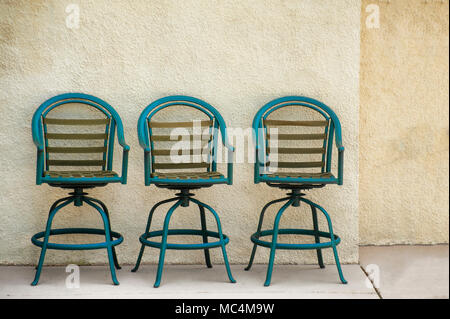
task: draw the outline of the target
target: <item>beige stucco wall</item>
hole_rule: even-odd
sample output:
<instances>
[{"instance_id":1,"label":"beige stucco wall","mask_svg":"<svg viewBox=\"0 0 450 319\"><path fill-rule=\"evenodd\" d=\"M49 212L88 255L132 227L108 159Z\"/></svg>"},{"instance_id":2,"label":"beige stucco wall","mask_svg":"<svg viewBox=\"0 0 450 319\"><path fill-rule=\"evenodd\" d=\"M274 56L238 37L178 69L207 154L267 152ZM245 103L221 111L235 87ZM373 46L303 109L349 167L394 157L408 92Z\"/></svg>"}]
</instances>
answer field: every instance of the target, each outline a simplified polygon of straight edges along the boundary
<instances>
[{"instance_id":1,"label":"beige stucco wall","mask_svg":"<svg viewBox=\"0 0 450 319\"><path fill-rule=\"evenodd\" d=\"M449 234L449 115L448 111L449 95L449 26L449 1L400 0L388 1L364 0L362 4L361 26L360 131L359 203L360 219L360 238L362 244L386 244L407 243L422 244L448 242ZM378 4L380 9L380 29L370 29L365 26L367 14L364 9L370 4Z\"/></svg>"},{"instance_id":2,"label":"beige stucco wall","mask_svg":"<svg viewBox=\"0 0 450 319\"><path fill-rule=\"evenodd\" d=\"M123 118L126 138L131 147L128 185L112 185L90 192L110 206L113 228L125 235L125 242L117 249L121 262L134 263L139 248L138 237L144 230L148 209L157 201L171 196L173 192L143 186L143 153L137 142L136 123L141 110L154 99L171 94L186 94L204 99L219 108L229 126L248 128L257 109L275 97L291 94L308 95L329 104L341 118L346 152L345 184L311 192L310 198L318 201L328 209L334 221L335 232L343 238L339 250L342 262L349 263L358 261L358 147L360 3L356 0L308 1L133 1L128 4L117 1L76 1L80 6L80 29L68 29L65 24L67 1L8 1L0 0L0 150L1 154L0 177L0 263L36 263L39 250L30 243L30 236L43 229L49 206L56 199L65 195L64 191L35 184L35 149L31 139L30 123L33 112L46 98L68 91L79 91L96 95L111 103ZM256 227L259 211L267 201L283 196L283 192L253 183L253 169L251 164L236 164L233 187L222 186L198 191L197 197L209 202L220 214L225 232L232 238L227 250L232 263L247 263L251 248L249 237ZM75 252L49 251L46 263L101 263L106 261L106 252ZM82 225L101 225L98 216L84 207L80 209L71 208L55 217L55 227ZM276 261L287 263L315 263L315 252L291 252L279 251ZM301 213L292 211L286 214L281 223L286 226L311 226L310 212L304 207ZM173 227L199 225L198 212L192 207L177 213L173 220ZM167 262L199 263L204 261L201 252L170 252L167 256ZM151 263L157 260L156 250L148 249L144 260ZM259 249L256 262L267 262L268 249ZM213 262L222 262L220 250L213 250ZM162 226L162 212L156 215L155 226ZM332 262L331 250L325 253L327 262Z\"/></svg>"}]
</instances>

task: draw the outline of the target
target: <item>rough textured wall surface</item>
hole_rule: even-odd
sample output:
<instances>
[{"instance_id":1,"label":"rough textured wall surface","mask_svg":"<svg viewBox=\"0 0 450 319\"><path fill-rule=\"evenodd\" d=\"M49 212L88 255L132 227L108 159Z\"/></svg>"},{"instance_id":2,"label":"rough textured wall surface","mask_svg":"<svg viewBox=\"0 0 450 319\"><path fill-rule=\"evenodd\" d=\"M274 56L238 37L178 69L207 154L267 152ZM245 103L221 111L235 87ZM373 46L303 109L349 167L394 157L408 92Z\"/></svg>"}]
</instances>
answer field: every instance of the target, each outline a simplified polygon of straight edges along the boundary
<instances>
[{"instance_id":1,"label":"rough textured wall surface","mask_svg":"<svg viewBox=\"0 0 450 319\"><path fill-rule=\"evenodd\" d=\"M113 228L125 235L125 241L118 249L120 262L134 263L139 249L138 236L143 232L149 208L159 200L173 196L173 192L143 185L143 153L137 141L136 124L141 110L153 100L171 94L186 94L204 99L217 107L230 127L250 127L253 116L262 105L274 98L290 94L305 95L319 99L333 108L342 120L345 155L345 185L312 191L308 196L322 204L331 213L336 233L343 238L339 250L342 262L350 263L358 261L358 136L360 5L358 0L310 1L104 1L92 0L80 1L80 22L78 30L66 28L66 6L70 1L1 1L0 6L0 177L0 264L22 264L37 263L39 249L30 243L30 235L43 230L51 202L67 194L64 190L35 185L35 149L31 137L30 123L34 110L49 97L68 91L83 92L99 96L114 106L123 119L127 143L131 146L129 166L129 181L126 186L115 184L88 192L105 202L111 210ZM250 234L255 231L260 210L267 201L284 196L284 192L261 185L253 185L253 165L236 164L233 187L222 186L196 191L196 197L211 204L220 214L224 230L231 238L228 251L232 263L247 263L251 249ZM85 206L78 208L71 207L55 216L55 227L101 225L98 215ZM48 251L46 264L101 263L106 262L106 251L84 251L76 252ZM311 214L305 206L296 211L292 210L283 215L282 226L311 226ZM276 262L289 263L316 263L315 251L293 252L279 251ZM199 216L194 206L176 212L172 222L173 227L199 226ZM202 263L204 255L199 251L169 251L166 260L171 263ZM147 248L143 261L156 262L158 255L156 250ZM268 262L268 249L259 248L256 262ZM222 262L221 251L214 248L212 255L214 262ZM155 215L155 227L162 227L162 211ZM327 262L333 262L331 250L324 252ZM273 222L273 210L265 225ZM116 168L120 170L120 158L116 158Z\"/></svg>"},{"instance_id":2,"label":"rough textured wall surface","mask_svg":"<svg viewBox=\"0 0 450 319\"><path fill-rule=\"evenodd\" d=\"M398 0L389 2L383 1L364 0L362 4L361 36L360 147L359 187L360 201L360 238L362 244L394 244L403 243L420 244L448 242L449 234L449 163L449 90L449 46L449 1ZM377 4L380 9L380 28L367 29L365 22L367 15L365 9L368 4Z\"/></svg>"}]
</instances>

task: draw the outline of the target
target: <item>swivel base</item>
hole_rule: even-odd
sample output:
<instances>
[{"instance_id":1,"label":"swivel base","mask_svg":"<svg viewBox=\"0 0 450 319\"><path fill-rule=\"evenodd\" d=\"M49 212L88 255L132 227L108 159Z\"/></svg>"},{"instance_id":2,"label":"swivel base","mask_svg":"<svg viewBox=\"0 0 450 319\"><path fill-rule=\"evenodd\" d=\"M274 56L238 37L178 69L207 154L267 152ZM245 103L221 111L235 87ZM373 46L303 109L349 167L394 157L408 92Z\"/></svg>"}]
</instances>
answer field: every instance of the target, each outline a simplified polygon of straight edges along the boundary
<instances>
[{"instance_id":1,"label":"swivel base","mask_svg":"<svg viewBox=\"0 0 450 319\"><path fill-rule=\"evenodd\" d=\"M114 247L123 242L123 236L116 232L111 231L110 220L109 213L105 204L97 199L86 196L81 188L75 188L74 192L70 193L70 196L57 200L50 209L49 216L47 222L46 231L38 233L32 236L31 240L33 244L41 248L41 252L34 280L31 285L37 285L40 278L47 249L64 250L84 250L107 249L112 280L115 285L119 285L116 275L115 268L120 269ZM72 203L78 207L86 203L97 210L101 216L104 224L104 229L84 228L73 228L51 229L53 219L58 210ZM66 244L54 243L48 242L51 235L63 235L65 234L84 234L105 235L105 242L82 244Z\"/></svg>"},{"instance_id":2,"label":"swivel base","mask_svg":"<svg viewBox=\"0 0 450 319\"><path fill-rule=\"evenodd\" d=\"M232 275L225 247L229 242L229 238L222 233L222 228L218 214L209 206L193 198L193 194L189 193L189 189L182 189L180 193L176 194L177 197L161 201L152 207L150 211L146 228L144 233L140 237L141 247L135 267L131 271L136 272L139 268L145 247L147 246L160 249L160 254L157 273L154 287L157 288L160 286L162 275L166 250L168 249L183 250L195 250L199 249L204 250L206 264L208 268L212 267L210 259L209 249L214 248L221 247L227 273L229 279L232 283L236 282ZM180 206L185 207L189 206L190 201L199 207L200 212L201 230L193 229L169 229L170 218L175 210ZM168 211L165 217L163 230L159 230L150 232L151 223L155 209L161 205L170 202L175 202ZM203 243L197 244L182 244L168 243L168 235L187 235L202 236ZM218 232L208 231L207 228L205 214L205 209L212 213L216 221ZM161 237L161 241L153 241L148 238ZM213 242L209 242L208 238L212 238L219 239Z\"/></svg>"},{"instance_id":3,"label":"swivel base","mask_svg":"<svg viewBox=\"0 0 450 319\"><path fill-rule=\"evenodd\" d=\"M295 250L301 250L316 249L318 261L320 268L326 267L323 262L322 253L322 248L332 248L334 255L340 279L343 284L347 283L343 275L336 247L341 241L339 237L333 233L332 224L331 219L325 209L309 200L302 197L306 194L300 193L300 189L292 189L292 193L288 193L288 197L283 198L272 201L265 205L262 210L257 230L258 231L251 236L251 240L254 244L249 263L245 270L250 270L252 266L256 252L257 246L263 246L271 249L269 263L266 277L265 286L270 286L274 263L276 249ZM313 230L305 229L279 229L279 223L282 215L287 208L291 206L296 207L300 206L300 202L304 202L311 207L313 220ZM286 202L279 210L276 216L273 229L266 230L262 230L264 215L268 207L276 203L282 202ZM291 244L278 242L278 235L305 235L314 236L316 242L311 244ZM318 227L317 212L317 208L323 213L327 220L329 232L320 231ZM272 236L272 241L267 241L260 239L267 236ZM325 242L321 242L319 238L324 238L329 239Z\"/></svg>"}]
</instances>

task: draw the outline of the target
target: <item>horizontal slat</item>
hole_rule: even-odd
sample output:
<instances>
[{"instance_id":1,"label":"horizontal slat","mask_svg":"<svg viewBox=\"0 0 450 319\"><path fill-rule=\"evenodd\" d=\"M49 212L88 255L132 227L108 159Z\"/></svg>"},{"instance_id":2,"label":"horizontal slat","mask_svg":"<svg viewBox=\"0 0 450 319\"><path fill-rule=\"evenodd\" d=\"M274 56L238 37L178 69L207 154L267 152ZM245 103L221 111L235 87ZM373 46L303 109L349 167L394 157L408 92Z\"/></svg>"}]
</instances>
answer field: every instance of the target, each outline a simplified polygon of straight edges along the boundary
<instances>
[{"instance_id":1,"label":"horizontal slat","mask_svg":"<svg viewBox=\"0 0 450 319\"><path fill-rule=\"evenodd\" d=\"M43 120L44 124L61 125L96 125L107 124L109 123L109 119L105 118L106 119L60 119L48 118L44 118Z\"/></svg>"},{"instance_id":2,"label":"horizontal slat","mask_svg":"<svg viewBox=\"0 0 450 319\"><path fill-rule=\"evenodd\" d=\"M275 148L271 149L269 146L267 149L268 154L270 152L274 152L278 154L324 154L325 152L325 148Z\"/></svg>"},{"instance_id":3,"label":"horizontal slat","mask_svg":"<svg viewBox=\"0 0 450 319\"><path fill-rule=\"evenodd\" d=\"M188 127L200 126L203 127L212 126L213 122L214 121L206 120L202 120L204 121L200 121L180 122L159 122L149 121L149 126L152 128L169 128Z\"/></svg>"},{"instance_id":4,"label":"horizontal slat","mask_svg":"<svg viewBox=\"0 0 450 319\"><path fill-rule=\"evenodd\" d=\"M47 147L47 152L50 153L101 153L106 152L107 148L105 147Z\"/></svg>"},{"instance_id":5,"label":"horizontal slat","mask_svg":"<svg viewBox=\"0 0 450 319\"><path fill-rule=\"evenodd\" d=\"M103 160L48 160L48 165L59 166L100 166L105 165L105 161Z\"/></svg>"},{"instance_id":6,"label":"horizontal slat","mask_svg":"<svg viewBox=\"0 0 450 319\"><path fill-rule=\"evenodd\" d=\"M153 168L158 169L177 169L196 168L207 168L211 164L202 162L203 163L157 163L153 164Z\"/></svg>"},{"instance_id":7,"label":"horizontal slat","mask_svg":"<svg viewBox=\"0 0 450 319\"><path fill-rule=\"evenodd\" d=\"M321 162L282 162L272 163L268 162L266 165L266 166L270 166L272 165L279 168L307 168L322 167L324 166L324 162L320 161Z\"/></svg>"},{"instance_id":8,"label":"horizontal slat","mask_svg":"<svg viewBox=\"0 0 450 319\"><path fill-rule=\"evenodd\" d=\"M174 152L175 154L173 155L193 155L202 154L203 149L198 149L192 150L194 149L190 149L188 150L179 150ZM161 149L159 150L152 150L152 154L155 156L169 156L173 154L171 149Z\"/></svg>"},{"instance_id":9,"label":"horizontal slat","mask_svg":"<svg viewBox=\"0 0 450 319\"><path fill-rule=\"evenodd\" d=\"M48 139L60 139L81 140L85 140L102 139L106 139L108 135L104 133L92 134L87 134L57 133L48 133L44 136Z\"/></svg>"},{"instance_id":10,"label":"horizontal slat","mask_svg":"<svg viewBox=\"0 0 450 319\"><path fill-rule=\"evenodd\" d=\"M152 141L171 141L196 140L203 140L205 141L210 140L210 136L194 135L188 135L182 136L180 135L176 135L172 137L169 135L152 135L151 138Z\"/></svg>"},{"instance_id":11,"label":"horizontal slat","mask_svg":"<svg viewBox=\"0 0 450 319\"><path fill-rule=\"evenodd\" d=\"M301 126L320 127L324 127L328 125L328 121L299 121L279 120L265 120L264 123L267 126Z\"/></svg>"},{"instance_id":12,"label":"horizontal slat","mask_svg":"<svg viewBox=\"0 0 450 319\"><path fill-rule=\"evenodd\" d=\"M117 177L118 175L116 172L112 171L47 171L43 173L45 176L49 176L53 178L89 178L96 177L100 178Z\"/></svg>"},{"instance_id":13,"label":"horizontal slat","mask_svg":"<svg viewBox=\"0 0 450 319\"><path fill-rule=\"evenodd\" d=\"M151 174L151 177L157 177L161 179L212 179L223 178L224 176L219 172L179 172L163 173L157 172L159 173L155 173Z\"/></svg>"},{"instance_id":14,"label":"horizontal slat","mask_svg":"<svg viewBox=\"0 0 450 319\"><path fill-rule=\"evenodd\" d=\"M276 136L278 140L322 140L326 138L326 134L278 134L274 136ZM270 139L272 135L268 134L267 134L267 138Z\"/></svg>"},{"instance_id":15,"label":"horizontal slat","mask_svg":"<svg viewBox=\"0 0 450 319\"><path fill-rule=\"evenodd\" d=\"M275 177L286 178L286 177L291 178L330 178L334 176L330 173L329 172L319 173L312 173L286 172L276 172L278 173L266 174L271 177Z\"/></svg>"}]
</instances>

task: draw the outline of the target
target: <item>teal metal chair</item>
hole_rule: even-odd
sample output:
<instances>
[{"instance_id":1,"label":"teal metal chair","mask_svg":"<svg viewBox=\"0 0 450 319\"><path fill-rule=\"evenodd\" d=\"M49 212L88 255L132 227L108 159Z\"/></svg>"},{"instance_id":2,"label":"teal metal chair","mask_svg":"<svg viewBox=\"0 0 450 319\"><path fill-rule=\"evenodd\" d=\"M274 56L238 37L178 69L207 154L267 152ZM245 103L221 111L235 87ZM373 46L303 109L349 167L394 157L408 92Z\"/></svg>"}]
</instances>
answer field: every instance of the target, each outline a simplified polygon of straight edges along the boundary
<instances>
[{"instance_id":1,"label":"teal metal chair","mask_svg":"<svg viewBox=\"0 0 450 319\"><path fill-rule=\"evenodd\" d=\"M32 130L33 140L37 148L37 164L36 185L45 183L50 186L73 190L68 197L59 199L51 206L45 232L36 233L31 239L33 244L42 248L34 280L31 285L37 285L40 277L47 249L64 250L82 250L107 249L112 280L115 285L119 284L116 275L115 268L120 269L114 247L123 242L123 235L111 230L111 224L108 210L105 204L99 200L88 196L83 190L104 186L110 183L119 183L126 184L129 146L125 143L122 123L118 114L108 103L94 96L78 93L69 93L56 96L44 102L35 112L32 121ZM52 229L52 222L57 212L64 207L70 204L79 207L85 203L97 210L103 221L104 229L84 228L72 228ZM105 235L105 241L100 243L80 244L65 244L49 242L50 236L65 234L84 234ZM123 147L122 172L120 177L113 169L113 158L116 131L118 142ZM81 119L80 113L85 113Z\"/></svg>"},{"instance_id":2,"label":"teal metal chair","mask_svg":"<svg viewBox=\"0 0 450 319\"><path fill-rule=\"evenodd\" d=\"M251 240L254 244L247 270L250 270L258 246L270 248L270 255L266 278L264 286L269 286L271 281L276 249L292 249L296 250L313 249L317 250L317 257L320 268L324 268L321 249L332 248L341 282L347 283L342 272L336 247L340 243L340 239L333 231L331 219L324 208L308 199L304 198L306 190L323 187L329 184L343 185L343 174L344 146L342 145L341 126L338 118L331 108L320 102L311 98L299 96L288 96L273 100L258 111L253 120L253 128L256 138L256 159L254 169L254 183L265 183L269 186L289 191L286 197L271 201L263 207L256 232L251 236ZM292 228L279 229L280 218L289 206L299 207L302 202L309 205L312 212L313 230ZM277 203L284 203L276 215L272 229L262 230L264 215L267 209L272 205ZM313 235L315 243L294 244L288 243L280 243L277 235ZM337 177L332 174L332 155L334 138L338 152ZM328 224L328 232L320 231L318 226L317 209L325 216ZM268 236L273 236L271 241L263 240ZM321 242L320 238L327 238L326 242Z\"/></svg>"},{"instance_id":3,"label":"teal metal chair","mask_svg":"<svg viewBox=\"0 0 450 319\"><path fill-rule=\"evenodd\" d=\"M209 252L210 248L221 247L229 280L234 283L227 256L225 245L229 243L229 238L222 233L222 226L218 215L212 207L194 198L193 190L212 186L218 184L232 184L233 164L233 155L234 149L228 142L225 123L219 112L209 104L196 98L185 96L169 96L157 100L146 107L141 114L138 123L138 133L140 144L144 151L145 175L145 186L153 185L157 187L179 191L174 198L164 200L154 205L149 214L146 229L139 239L142 245L133 272L138 270L145 247L148 246L160 249L158 268L154 288L160 287L166 249L193 250L204 250L206 264L208 268L212 267ZM179 207L188 207L191 202L199 207L201 229L169 229L170 220L175 210ZM165 215L163 230L150 231L153 215L156 209L163 204L174 202ZM217 162L219 134L227 151L227 171L226 175L218 171ZM172 235L188 235L201 236L203 243L191 244L169 243L167 238ZM217 232L207 230L205 211L212 213L217 225ZM168 122L157 118L165 119L167 115L171 118L188 118L181 122ZM154 237L162 237L161 241L149 240ZM214 238L218 240L211 242L207 238ZM180 155L188 155L182 161ZM178 149L182 141L187 142Z\"/></svg>"}]
</instances>

